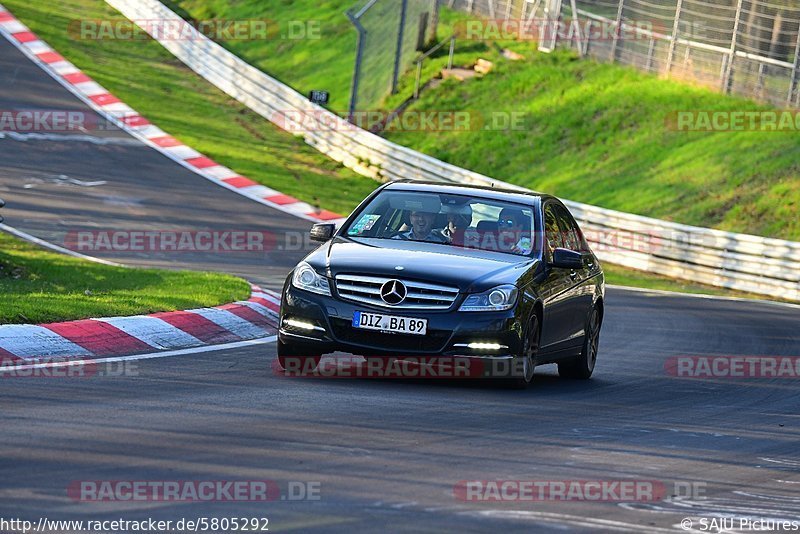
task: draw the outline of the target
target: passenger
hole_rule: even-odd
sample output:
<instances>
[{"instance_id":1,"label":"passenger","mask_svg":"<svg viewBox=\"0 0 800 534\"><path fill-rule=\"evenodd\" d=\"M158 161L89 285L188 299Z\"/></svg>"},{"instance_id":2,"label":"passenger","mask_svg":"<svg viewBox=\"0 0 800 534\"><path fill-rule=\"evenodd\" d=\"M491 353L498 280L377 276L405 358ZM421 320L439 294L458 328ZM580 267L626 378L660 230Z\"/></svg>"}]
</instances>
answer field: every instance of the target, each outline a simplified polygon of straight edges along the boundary
<instances>
[{"instance_id":1,"label":"passenger","mask_svg":"<svg viewBox=\"0 0 800 534\"><path fill-rule=\"evenodd\" d=\"M444 237L452 244L458 246L463 246L465 231L471 226L473 214L472 209L469 205L458 208L458 210L447 214L448 224L441 232Z\"/></svg>"},{"instance_id":2,"label":"passenger","mask_svg":"<svg viewBox=\"0 0 800 534\"><path fill-rule=\"evenodd\" d=\"M412 211L410 215L411 230L398 234L394 239L399 239L443 243L447 243L448 239L442 234L441 230L434 230L433 225L436 218L436 214L428 212L418 211Z\"/></svg>"},{"instance_id":3,"label":"passenger","mask_svg":"<svg viewBox=\"0 0 800 534\"><path fill-rule=\"evenodd\" d=\"M510 208L504 208L501 212L498 219L498 244L501 251L510 252L517 254L528 255L532 249L532 244L530 235L524 235L524 231L525 227L524 222L526 218L522 210Z\"/></svg>"}]
</instances>

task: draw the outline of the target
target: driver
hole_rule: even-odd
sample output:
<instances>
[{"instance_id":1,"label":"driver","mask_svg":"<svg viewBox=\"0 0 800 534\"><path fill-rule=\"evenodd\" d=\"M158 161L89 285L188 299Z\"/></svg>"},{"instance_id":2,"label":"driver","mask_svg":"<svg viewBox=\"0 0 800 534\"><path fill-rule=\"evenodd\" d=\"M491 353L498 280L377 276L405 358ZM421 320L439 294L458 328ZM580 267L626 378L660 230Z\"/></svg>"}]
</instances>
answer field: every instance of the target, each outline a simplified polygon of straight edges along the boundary
<instances>
[{"instance_id":1,"label":"driver","mask_svg":"<svg viewBox=\"0 0 800 534\"><path fill-rule=\"evenodd\" d=\"M447 243L448 239L443 235L440 230L435 230L433 226L436 218L436 214L422 211L411 211L410 218L411 230L398 234L394 239L399 239L419 241L424 241L440 243Z\"/></svg>"}]
</instances>

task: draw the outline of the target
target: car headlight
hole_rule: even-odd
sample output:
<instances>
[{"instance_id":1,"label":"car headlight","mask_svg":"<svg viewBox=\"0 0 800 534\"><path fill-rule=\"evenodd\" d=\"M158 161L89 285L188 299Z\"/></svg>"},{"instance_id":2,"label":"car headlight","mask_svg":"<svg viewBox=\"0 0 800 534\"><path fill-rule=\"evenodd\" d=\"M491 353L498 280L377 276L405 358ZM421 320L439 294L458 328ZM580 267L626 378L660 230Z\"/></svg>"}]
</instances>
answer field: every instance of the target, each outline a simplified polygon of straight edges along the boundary
<instances>
[{"instance_id":1,"label":"car headlight","mask_svg":"<svg viewBox=\"0 0 800 534\"><path fill-rule=\"evenodd\" d=\"M328 296L332 296L327 278L319 274L307 263L302 262L295 268L292 279L292 285L299 289Z\"/></svg>"},{"instance_id":2,"label":"car headlight","mask_svg":"<svg viewBox=\"0 0 800 534\"><path fill-rule=\"evenodd\" d=\"M460 311L504 311L510 309L515 305L518 294L517 288L513 285L502 285L481 293L468 295L460 307Z\"/></svg>"}]
</instances>

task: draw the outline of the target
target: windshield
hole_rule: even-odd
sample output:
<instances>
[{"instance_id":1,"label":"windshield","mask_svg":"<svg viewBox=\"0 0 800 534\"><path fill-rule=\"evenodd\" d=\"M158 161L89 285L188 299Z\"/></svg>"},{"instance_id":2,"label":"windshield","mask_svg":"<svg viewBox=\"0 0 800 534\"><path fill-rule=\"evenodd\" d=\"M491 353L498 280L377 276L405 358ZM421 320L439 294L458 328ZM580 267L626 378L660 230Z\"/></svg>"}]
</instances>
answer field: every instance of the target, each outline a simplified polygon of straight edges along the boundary
<instances>
[{"instance_id":1,"label":"windshield","mask_svg":"<svg viewBox=\"0 0 800 534\"><path fill-rule=\"evenodd\" d=\"M427 192L383 191L368 204L345 230L345 234L349 237L418 241L436 243L457 247L492 251L523 256L529 256L534 250L535 220L532 207L519 204L472 196Z\"/></svg>"}]
</instances>

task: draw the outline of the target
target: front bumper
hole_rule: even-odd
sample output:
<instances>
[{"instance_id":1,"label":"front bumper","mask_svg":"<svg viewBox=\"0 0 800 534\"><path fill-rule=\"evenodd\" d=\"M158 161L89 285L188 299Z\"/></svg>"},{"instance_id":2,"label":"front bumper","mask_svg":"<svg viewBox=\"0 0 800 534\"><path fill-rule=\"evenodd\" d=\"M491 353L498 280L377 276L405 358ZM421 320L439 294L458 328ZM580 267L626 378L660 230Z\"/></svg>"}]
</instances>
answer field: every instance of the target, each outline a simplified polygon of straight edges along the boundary
<instances>
[{"instance_id":1,"label":"front bumper","mask_svg":"<svg viewBox=\"0 0 800 534\"><path fill-rule=\"evenodd\" d=\"M326 354L339 351L364 356L390 356L394 357L432 355L501 359L520 354L523 336L522 322L517 315L516 307L504 312L462 312L456 311L462 299L457 299L453 307L455 311L399 310L352 302L299 290L288 283L284 290L282 300L279 340L283 343L312 354ZM428 319L428 330L425 336L388 333L352 328L353 313L357 311L380 313L406 317ZM496 343L505 347L498 350L472 349L466 346L471 343ZM288 322L306 323L314 328L297 328Z\"/></svg>"}]
</instances>

